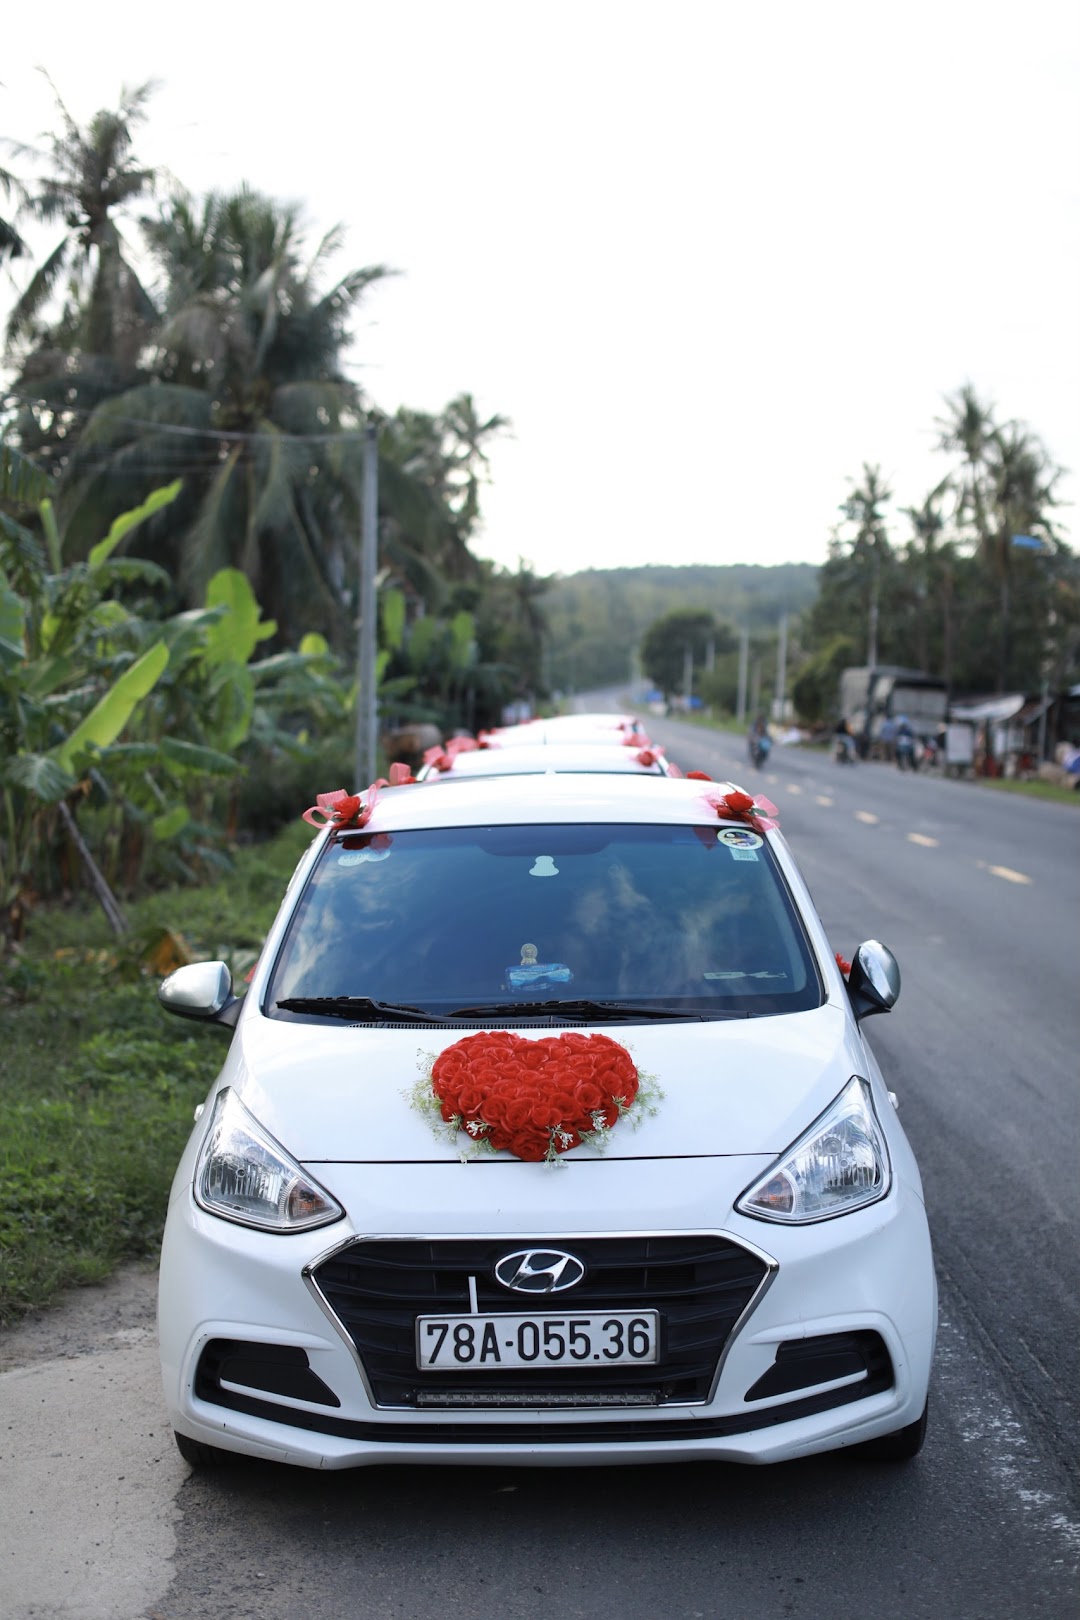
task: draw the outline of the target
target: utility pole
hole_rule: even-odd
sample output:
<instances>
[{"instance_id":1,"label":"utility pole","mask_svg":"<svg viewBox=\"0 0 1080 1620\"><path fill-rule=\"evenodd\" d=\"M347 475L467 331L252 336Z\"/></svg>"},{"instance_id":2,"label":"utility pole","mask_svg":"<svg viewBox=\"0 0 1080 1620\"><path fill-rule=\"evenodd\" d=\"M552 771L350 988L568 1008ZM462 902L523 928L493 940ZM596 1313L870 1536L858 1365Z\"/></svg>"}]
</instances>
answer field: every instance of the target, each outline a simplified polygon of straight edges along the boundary
<instances>
[{"instance_id":1,"label":"utility pole","mask_svg":"<svg viewBox=\"0 0 1080 1620\"><path fill-rule=\"evenodd\" d=\"M375 779L377 750L377 703L376 680L377 630L376 606L378 466L377 461L377 429L370 423L364 432L361 547L359 573L359 627L357 669L358 682L355 741L355 788L360 791Z\"/></svg>"},{"instance_id":2,"label":"utility pole","mask_svg":"<svg viewBox=\"0 0 1080 1620\"><path fill-rule=\"evenodd\" d=\"M776 695L774 706L777 723L783 723L785 716L785 695L788 615L785 613L780 616L777 666Z\"/></svg>"},{"instance_id":3,"label":"utility pole","mask_svg":"<svg viewBox=\"0 0 1080 1620\"><path fill-rule=\"evenodd\" d=\"M746 716L749 654L749 632L743 628L740 632L736 718L740 724L745 722Z\"/></svg>"},{"instance_id":4,"label":"utility pole","mask_svg":"<svg viewBox=\"0 0 1080 1620\"><path fill-rule=\"evenodd\" d=\"M871 593L868 614L868 636L867 665L872 673L876 668L878 659L878 637L880 574L880 560L877 541L875 540L873 553L871 583Z\"/></svg>"},{"instance_id":5,"label":"utility pole","mask_svg":"<svg viewBox=\"0 0 1080 1620\"><path fill-rule=\"evenodd\" d=\"M693 649L689 644L685 647L684 655L683 688L688 710L690 706L689 701L692 694L694 667Z\"/></svg>"}]
</instances>

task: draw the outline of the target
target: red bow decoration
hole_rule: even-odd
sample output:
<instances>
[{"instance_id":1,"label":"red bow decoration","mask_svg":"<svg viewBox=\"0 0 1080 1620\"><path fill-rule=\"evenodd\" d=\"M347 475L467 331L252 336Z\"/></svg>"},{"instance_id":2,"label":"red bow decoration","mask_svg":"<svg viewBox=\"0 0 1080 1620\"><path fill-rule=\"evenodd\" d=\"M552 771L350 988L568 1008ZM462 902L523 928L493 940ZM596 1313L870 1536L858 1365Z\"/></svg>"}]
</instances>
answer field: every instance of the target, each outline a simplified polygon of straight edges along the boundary
<instances>
[{"instance_id":1,"label":"red bow decoration","mask_svg":"<svg viewBox=\"0 0 1080 1620\"><path fill-rule=\"evenodd\" d=\"M320 828L329 824L336 827L363 826L369 818L376 798L378 785L374 783L367 791L366 796L358 794L348 794L344 789L317 795L316 804L303 812L303 819L314 827Z\"/></svg>"},{"instance_id":2,"label":"red bow decoration","mask_svg":"<svg viewBox=\"0 0 1080 1620\"><path fill-rule=\"evenodd\" d=\"M387 786L398 786L414 783L418 780L411 772L409 766L402 762L396 762L389 767L389 779Z\"/></svg>"},{"instance_id":3,"label":"red bow decoration","mask_svg":"<svg viewBox=\"0 0 1080 1620\"><path fill-rule=\"evenodd\" d=\"M851 962L844 958L840 952L835 952L835 959L842 975L847 978L850 972L852 966Z\"/></svg>"},{"instance_id":4,"label":"red bow decoration","mask_svg":"<svg viewBox=\"0 0 1080 1620\"><path fill-rule=\"evenodd\" d=\"M779 826L777 806L764 797L756 798L739 789L733 789L723 796L705 795L706 802L715 809L716 813L721 819L740 821L752 826L768 830Z\"/></svg>"},{"instance_id":5,"label":"red bow decoration","mask_svg":"<svg viewBox=\"0 0 1080 1620\"><path fill-rule=\"evenodd\" d=\"M453 763L453 757L440 745L434 745L425 751L422 762L426 766L432 765L440 772L451 770Z\"/></svg>"},{"instance_id":6,"label":"red bow decoration","mask_svg":"<svg viewBox=\"0 0 1080 1620\"><path fill-rule=\"evenodd\" d=\"M644 767L650 767L657 762L658 751L644 747L636 756L636 761Z\"/></svg>"},{"instance_id":7,"label":"red bow decoration","mask_svg":"<svg viewBox=\"0 0 1080 1620\"><path fill-rule=\"evenodd\" d=\"M686 773L686 779L709 781L713 780L709 774L699 770L691 770Z\"/></svg>"}]
</instances>

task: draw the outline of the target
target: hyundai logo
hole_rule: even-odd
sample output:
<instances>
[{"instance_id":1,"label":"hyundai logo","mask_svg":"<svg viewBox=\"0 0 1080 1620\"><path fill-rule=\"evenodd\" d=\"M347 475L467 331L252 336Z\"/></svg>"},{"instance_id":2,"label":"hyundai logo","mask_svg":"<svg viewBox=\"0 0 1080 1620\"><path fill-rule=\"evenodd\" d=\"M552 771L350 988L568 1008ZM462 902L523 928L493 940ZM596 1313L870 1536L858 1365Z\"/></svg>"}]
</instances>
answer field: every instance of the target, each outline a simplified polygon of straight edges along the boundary
<instances>
[{"instance_id":1,"label":"hyundai logo","mask_svg":"<svg viewBox=\"0 0 1080 1620\"><path fill-rule=\"evenodd\" d=\"M551 1293L566 1290L578 1284L585 1275L585 1266L578 1258L562 1251L539 1249L518 1251L502 1257L495 1266L495 1276L502 1285L514 1291L529 1293Z\"/></svg>"}]
</instances>

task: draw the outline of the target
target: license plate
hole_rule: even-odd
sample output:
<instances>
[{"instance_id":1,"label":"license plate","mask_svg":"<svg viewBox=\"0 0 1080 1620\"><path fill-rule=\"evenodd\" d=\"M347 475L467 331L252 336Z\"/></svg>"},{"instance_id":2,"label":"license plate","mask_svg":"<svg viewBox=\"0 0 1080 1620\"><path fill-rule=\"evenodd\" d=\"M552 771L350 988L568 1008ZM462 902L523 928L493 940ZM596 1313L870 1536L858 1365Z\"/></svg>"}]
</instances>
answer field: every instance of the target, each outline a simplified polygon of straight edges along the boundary
<instances>
[{"instance_id":1,"label":"license plate","mask_svg":"<svg viewBox=\"0 0 1080 1620\"><path fill-rule=\"evenodd\" d=\"M659 1359L658 1312L642 1311L635 1313L597 1312L558 1317L546 1315L475 1314L444 1317L421 1316L417 1320L417 1367L448 1372L570 1366L597 1367L656 1363Z\"/></svg>"}]
</instances>

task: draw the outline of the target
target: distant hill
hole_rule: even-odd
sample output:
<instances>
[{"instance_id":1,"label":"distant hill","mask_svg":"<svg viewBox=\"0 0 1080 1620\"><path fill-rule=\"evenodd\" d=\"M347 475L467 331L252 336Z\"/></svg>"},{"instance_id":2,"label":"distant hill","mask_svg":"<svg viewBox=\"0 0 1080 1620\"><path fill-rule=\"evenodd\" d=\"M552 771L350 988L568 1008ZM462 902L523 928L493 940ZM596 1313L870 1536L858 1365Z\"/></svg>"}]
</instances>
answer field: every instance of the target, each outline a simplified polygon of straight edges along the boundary
<instances>
[{"instance_id":1,"label":"distant hill","mask_svg":"<svg viewBox=\"0 0 1080 1620\"><path fill-rule=\"evenodd\" d=\"M566 691L602 687L628 679L643 634L654 620L677 608L708 609L734 629L762 630L774 627L782 614L796 615L816 598L818 567L811 564L756 565L739 563L726 566L689 565L681 566L656 565L581 572L554 578L541 604L550 629L548 670L551 687Z\"/></svg>"}]
</instances>

